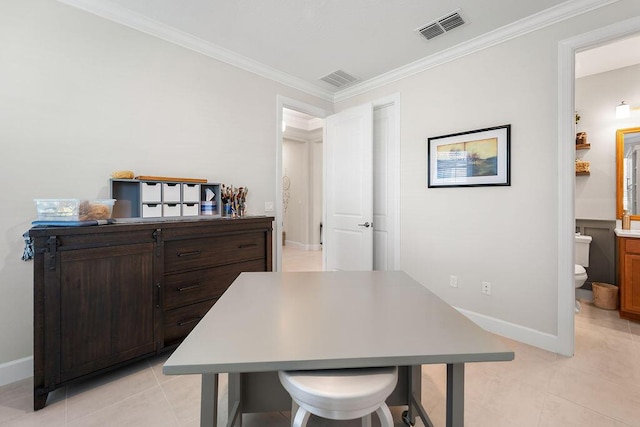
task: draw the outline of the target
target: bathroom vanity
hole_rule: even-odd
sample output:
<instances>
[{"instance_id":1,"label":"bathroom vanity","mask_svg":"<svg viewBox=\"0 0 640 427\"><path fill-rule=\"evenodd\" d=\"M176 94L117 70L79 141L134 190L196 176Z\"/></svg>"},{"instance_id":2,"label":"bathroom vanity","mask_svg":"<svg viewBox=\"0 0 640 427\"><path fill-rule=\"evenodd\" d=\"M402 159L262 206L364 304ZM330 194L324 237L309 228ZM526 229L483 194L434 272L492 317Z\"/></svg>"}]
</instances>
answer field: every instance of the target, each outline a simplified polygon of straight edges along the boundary
<instances>
[{"instance_id":1,"label":"bathroom vanity","mask_svg":"<svg viewBox=\"0 0 640 427\"><path fill-rule=\"evenodd\" d=\"M622 219L624 211L628 211L633 228L634 222L640 221L640 202L637 195L640 181L636 172L640 158L636 154L640 145L640 126L635 128L617 129L616 134L616 216L618 220ZM618 271L618 283L620 291L620 317L633 320L640 321L640 229L624 230L616 227L615 232L617 241Z\"/></svg>"},{"instance_id":2,"label":"bathroom vanity","mask_svg":"<svg viewBox=\"0 0 640 427\"><path fill-rule=\"evenodd\" d=\"M618 281L620 292L620 317L633 320L640 320L640 230L628 230L616 229L615 233L617 237L618 251Z\"/></svg>"}]
</instances>

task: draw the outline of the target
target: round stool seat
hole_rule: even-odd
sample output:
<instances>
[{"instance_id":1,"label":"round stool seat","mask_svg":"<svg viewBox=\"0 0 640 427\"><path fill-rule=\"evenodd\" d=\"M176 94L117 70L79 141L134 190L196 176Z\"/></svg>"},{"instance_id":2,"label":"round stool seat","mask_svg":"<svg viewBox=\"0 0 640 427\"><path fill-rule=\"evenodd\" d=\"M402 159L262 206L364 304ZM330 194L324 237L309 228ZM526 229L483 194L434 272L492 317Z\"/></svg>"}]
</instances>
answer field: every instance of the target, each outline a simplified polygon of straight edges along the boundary
<instances>
[{"instance_id":1,"label":"round stool seat","mask_svg":"<svg viewBox=\"0 0 640 427\"><path fill-rule=\"evenodd\" d=\"M346 369L309 371L279 371L279 379L284 387L298 405L309 412L324 418L339 420L358 418L371 414L383 405L386 407L385 400L393 391L397 382L397 367Z\"/></svg>"}]
</instances>

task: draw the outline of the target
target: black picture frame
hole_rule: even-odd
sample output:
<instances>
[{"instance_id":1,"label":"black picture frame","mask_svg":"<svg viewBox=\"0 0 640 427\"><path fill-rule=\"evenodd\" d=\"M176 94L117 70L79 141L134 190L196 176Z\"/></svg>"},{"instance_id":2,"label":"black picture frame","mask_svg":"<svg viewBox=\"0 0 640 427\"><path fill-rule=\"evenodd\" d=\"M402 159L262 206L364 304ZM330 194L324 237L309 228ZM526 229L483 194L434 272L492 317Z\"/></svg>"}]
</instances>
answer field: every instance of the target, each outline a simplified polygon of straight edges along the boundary
<instances>
[{"instance_id":1,"label":"black picture frame","mask_svg":"<svg viewBox=\"0 0 640 427\"><path fill-rule=\"evenodd\" d=\"M511 124L492 127L428 138L427 143L427 188L452 187L511 186L510 180L510 142Z\"/></svg>"}]
</instances>

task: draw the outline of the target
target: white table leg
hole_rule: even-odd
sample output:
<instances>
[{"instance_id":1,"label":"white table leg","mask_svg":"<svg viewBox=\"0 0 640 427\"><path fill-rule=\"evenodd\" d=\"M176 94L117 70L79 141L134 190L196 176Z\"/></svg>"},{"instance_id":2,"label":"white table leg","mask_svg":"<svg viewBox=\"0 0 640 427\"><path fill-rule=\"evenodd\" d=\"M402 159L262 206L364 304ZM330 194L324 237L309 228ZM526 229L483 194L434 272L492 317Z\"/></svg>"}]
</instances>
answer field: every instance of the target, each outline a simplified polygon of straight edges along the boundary
<instances>
[{"instance_id":1,"label":"white table leg","mask_svg":"<svg viewBox=\"0 0 640 427\"><path fill-rule=\"evenodd\" d=\"M202 374L201 389L201 408L200 423L201 427L217 427L218 389L218 374Z\"/></svg>"},{"instance_id":2,"label":"white table leg","mask_svg":"<svg viewBox=\"0 0 640 427\"><path fill-rule=\"evenodd\" d=\"M446 412L446 427L464 427L464 363L456 363L454 364L447 364L447 389Z\"/></svg>"}]
</instances>

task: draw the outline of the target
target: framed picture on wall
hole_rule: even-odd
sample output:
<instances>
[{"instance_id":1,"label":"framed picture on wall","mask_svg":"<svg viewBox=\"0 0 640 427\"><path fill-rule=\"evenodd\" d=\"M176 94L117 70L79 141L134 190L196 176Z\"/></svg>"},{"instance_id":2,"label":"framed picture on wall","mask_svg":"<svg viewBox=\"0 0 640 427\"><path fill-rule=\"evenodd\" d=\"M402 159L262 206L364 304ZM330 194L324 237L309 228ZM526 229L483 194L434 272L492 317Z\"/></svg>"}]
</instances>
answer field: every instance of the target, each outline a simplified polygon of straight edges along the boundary
<instances>
[{"instance_id":1,"label":"framed picture on wall","mask_svg":"<svg viewBox=\"0 0 640 427\"><path fill-rule=\"evenodd\" d=\"M510 186L510 131L511 125L500 126L428 138L427 145L427 184L428 188L445 187L478 186Z\"/></svg>"}]
</instances>

